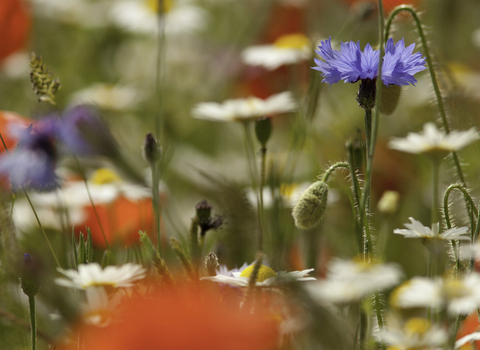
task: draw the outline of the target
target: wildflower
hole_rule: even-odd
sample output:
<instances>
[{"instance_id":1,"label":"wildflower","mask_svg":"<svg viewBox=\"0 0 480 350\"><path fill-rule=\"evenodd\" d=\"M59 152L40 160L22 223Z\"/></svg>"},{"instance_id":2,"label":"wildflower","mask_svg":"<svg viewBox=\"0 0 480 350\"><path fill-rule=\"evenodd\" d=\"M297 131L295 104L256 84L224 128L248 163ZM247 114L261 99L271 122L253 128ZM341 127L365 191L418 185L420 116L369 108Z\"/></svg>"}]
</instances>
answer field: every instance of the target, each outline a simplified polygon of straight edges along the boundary
<instances>
[{"instance_id":1,"label":"wildflower","mask_svg":"<svg viewBox=\"0 0 480 350\"><path fill-rule=\"evenodd\" d=\"M470 240L470 237L464 235L468 234L468 227L452 228L440 234L439 233L439 223L433 224L431 229L428 227L422 225L422 223L416 220L409 216L410 224L407 223L403 225L408 229L395 229L393 233L402 235L406 238L419 238L429 240Z\"/></svg>"},{"instance_id":2,"label":"wildflower","mask_svg":"<svg viewBox=\"0 0 480 350\"><path fill-rule=\"evenodd\" d=\"M434 123L426 123L423 127L423 133L409 133L406 138L393 138L389 143L390 148L409 153L417 154L422 153L438 153L442 154L454 151L458 151L471 143L480 139L478 131L473 128L466 131L453 131L448 134L444 132L439 131Z\"/></svg>"},{"instance_id":3,"label":"wildflower","mask_svg":"<svg viewBox=\"0 0 480 350\"><path fill-rule=\"evenodd\" d=\"M430 323L426 318L410 318L410 319L404 323L403 327L386 327L385 329L381 330L378 336L380 340L385 342L392 348L403 350L409 350L427 348L444 345L448 338L446 332L439 327Z\"/></svg>"},{"instance_id":4,"label":"wildflower","mask_svg":"<svg viewBox=\"0 0 480 350\"><path fill-rule=\"evenodd\" d=\"M24 131L14 130L20 134L18 145L14 152L10 154L5 154L0 157L0 173L10 177L10 181L14 189L18 188L22 186L26 186L42 190L51 190L58 186L58 181L55 171L58 156L57 143L57 139L59 127L58 122L54 119L45 119L33 126L32 125Z\"/></svg>"},{"instance_id":5,"label":"wildflower","mask_svg":"<svg viewBox=\"0 0 480 350\"><path fill-rule=\"evenodd\" d=\"M252 121L259 117L279 114L291 112L297 108L293 96L290 92L284 92L282 93L273 95L264 100L256 97L250 97L246 99L231 99L222 103L210 102L203 102L194 107L192 111L194 118L216 121L228 122L235 121L239 122L248 121Z\"/></svg>"},{"instance_id":6,"label":"wildflower","mask_svg":"<svg viewBox=\"0 0 480 350\"><path fill-rule=\"evenodd\" d=\"M315 269L308 269L301 271L286 272L284 271L276 272L269 267L262 264L260 268L256 282L256 287L272 287L291 282L300 281L308 281L317 280L313 277L307 275ZM251 264L250 266L243 268L239 271L231 272L232 276L228 276L220 273L215 276L207 277L203 277L202 280L210 280L216 282L242 287L247 287L249 282L249 278L252 272L255 264Z\"/></svg>"},{"instance_id":7,"label":"wildflower","mask_svg":"<svg viewBox=\"0 0 480 350\"><path fill-rule=\"evenodd\" d=\"M213 349L236 350L240 349L259 350L275 349L278 339L278 322L259 311L254 315L247 312L242 312L229 298L220 302L208 292L199 288L178 293L170 293L163 291L152 292L147 298L137 296L123 301L115 310L115 321L103 328L81 325L76 330L81 336L87 350L124 350L138 348L149 349L206 350ZM77 343L72 341L66 349L77 349Z\"/></svg>"},{"instance_id":8,"label":"wildflower","mask_svg":"<svg viewBox=\"0 0 480 350\"><path fill-rule=\"evenodd\" d=\"M157 0L124 0L115 3L110 14L110 18L115 25L124 30L132 33L139 34L155 35L158 29L159 3ZM183 34L195 32L201 30L206 26L208 18L207 13L199 7L194 5L191 0L178 0L174 2L170 0L165 0L161 15L164 21L165 34Z\"/></svg>"},{"instance_id":9,"label":"wildflower","mask_svg":"<svg viewBox=\"0 0 480 350\"><path fill-rule=\"evenodd\" d=\"M344 261L346 260L335 259L328 267L327 277L323 280L307 285L306 288L312 298L320 303L324 303L345 304L360 301L376 291L390 288L399 283L403 274L398 266L392 263L383 264L379 263L368 263L358 260Z\"/></svg>"},{"instance_id":10,"label":"wildflower","mask_svg":"<svg viewBox=\"0 0 480 350\"><path fill-rule=\"evenodd\" d=\"M393 292L391 304L395 307L405 308L424 307L428 307L439 310L445 307L450 315L466 315L480 307L480 275L477 273L469 273L457 279L447 278L449 279L430 279L421 277L417 277L410 280Z\"/></svg>"},{"instance_id":11,"label":"wildflower","mask_svg":"<svg viewBox=\"0 0 480 350\"><path fill-rule=\"evenodd\" d=\"M133 282L144 278L146 274L146 270L140 265L128 263L121 266L108 266L102 270L101 266L97 263L92 263L88 264L80 264L78 267L78 271L71 269L67 270L60 268L56 269L67 278L58 278L54 280L58 285L78 289L86 289L90 287L109 286L116 288L129 287L133 286Z\"/></svg>"},{"instance_id":12,"label":"wildflower","mask_svg":"<svg viewBox=\"0 0 480 350\"><path fill-rule=\"evenodd\" d=\"M369 80L376 80L380 52L372 48L370 44L366 45L362 53L359 42L355 43L353 42L341 43L341 51L333 50L331 46L331 39L328 40L322 41L317 52L324 60L314 59L317 66L312 68L321 72L325 82L332 84L342 80L349 83L354 83L360 80L364 81ZM385 54L382 65L382 80L385 85L405 85L417 83L413 75L425 69L425 58L421 58L421 53L418 52L412 55L415 43L406 48L403 39L395 44L391 37L387 42L385 49Z\"/></svg>"},{"instance_id":13,"label":"wildflower","mask_svg":"<svg viewBox=\"0 0 480 350\"><path fill-rule=\"evenodd\" d=\"M146 98L145 93L131 86L123 85L114 85L110 84L96 83L91 86L74 93L71 98L71 103L75 105L88 104L92 104L97 105L101 108L122 112L134 109L137 104Z\"/></svg>"},{"instance_id":14,"label":"wildflower","mask_svg":"<svg viewBox=\"0 0 480 350\"><path fill-rule=\"evenodd\" d=\"M315 226L323 216L326 210L329 186L323 181L317 181L311 185L303 192L293 209L292 214L296 227L303 229L309 229Z\"/></svg>"},{"instance_id":15,"label":"wildflower","mask_svg":"<svg viewBox=\"0 0 480 350\"><path fill-rule=\"evenodd\" d=\"M311 56L310 40L304 35L299 33L281 36L272 44L247 47L242 53L242 59L245 64L253 66L260 66L265 68L268 70L274 70L283 65L293 64L308 60Z\"/></svg>"},{"instance_id":16,"label":"wildflower","mask_svg":"<svg viewBox=\"0 0 480 350\"><path fill-rule=\"evenodd\" d=\"M115 309L118 307L124 296L122 293L115 293L112 298L109 298L108 294L104 287L93 287L85 289L86 302L82 304L80 309L83 321L88 324L94 325L98 327L105 327L110 323L113 318Z\"/></svg>"}]
</instances>

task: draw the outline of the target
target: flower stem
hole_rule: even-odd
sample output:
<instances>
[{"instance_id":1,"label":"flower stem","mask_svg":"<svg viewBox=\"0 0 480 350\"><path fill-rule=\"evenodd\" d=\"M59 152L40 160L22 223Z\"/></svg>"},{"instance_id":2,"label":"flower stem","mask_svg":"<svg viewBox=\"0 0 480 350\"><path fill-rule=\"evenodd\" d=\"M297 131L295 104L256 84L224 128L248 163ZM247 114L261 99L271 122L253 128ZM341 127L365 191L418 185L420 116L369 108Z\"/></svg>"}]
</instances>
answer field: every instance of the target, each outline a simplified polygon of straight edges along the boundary
<instances>
[{"instance_id":1,"label":"flower stem","mask_svg":"<svg viewBox=\"0 0 480 350\"><path fill-rule=\"evenodd\" d=\"M163 13L165 0L158 0L157 37L157 46L156 67L155 72L156 76L155 85L155 97L157 102L156 107L155 129L157 138L162 141L163 137L163 111L165 90L165 71L164 67L165 65L166 49L165 20Z\"/></svg>"},{"instance_id":2,"label":"flower stem","mask_svg":"<svg viewBox=\"0 0 480 350\"><path fill-rule=\"evenodd\" d=\"M347 162L337 162L328 168L323 175L321 180L326 183L327 183L331 174L336 170L340 168L349 169L349 163Z\"/></svg>"},{"instance_id":3,"label":"flower stem","mask_svg":"<svg viewBox=\"0 0 480 350\"><path fill-rule=\"evenodd\" d=\"M258 233L257 239L258 245L258 249L260 252L263 251L263 208L260 201L260 198L262 190L258 185L258 173L253 145L253 139L251 130L250 126L250 122L246 122L242 123L244 127L245 133L245 142L247 157L247 161L249 165L250 175L253 189L256 194L257 200Z\"/></svg>"},{"instance_id":4,"label":"flower stem","mask_svg":"<svg viewBox=\"0 0 480 350\"><path fill-rule=\"evenodd\" d=\"M155 234L157 238L157 251L161 256L161 216L160 209L159 186L159 172L157 168L157 163L151 165L152 179L152 202L153 210L155 218Z\"/></svg>"},{"instance_id":5,"label":"flower stem","mask_svg":"<svg viewBox=\"0 0 480 350\"><path fill-rule=\"evenodd\" d=\"M432 225L433 225L439 222L438 217L439 192L439 172L441 160L435 158L431 161L433 161L433 167L432 171L433 179L433 194L431 212L431 221Z\"/></svg>"},{"instance_id":6,"label":"flower stem","mask_svg":"<svg viewBox=\"0 0 480 350\"><path fill-rule=\"evenodd\" d=\"M406 12L410 13L414 20L418 31L425 54L430 75L436 98L437 104L444 129L447 134L451 131L450 130L448 123L441 93L432 61L432 57L427 44L427 40L417 13L413 7L409 5L400 5L391 12L387 21L385 32L385 40L388 40L393 19L401 12ZM462 184L466 186L465 178L456 152L452 152L452 155L459 179Z\"/></svg>"},{"instance_id":7,"label":"flower stem","mask_svg":"<svg viewBox=\"0 0 480 350\"><path fill-rule=\"evenodd\" d=\"M31 349L34 350L36 349L37 332L36 321L35 302L35 298L34 296L30 296L28 297L29 303L29 311L31 334Z\"/></svg>"},{"instance_id":8,"label":"flower stem","mask_svg":"<svg viewBox=\"0 0 480 350\"><path fill-rule=\"evenodd\" d=\"M353 204L352 211L354 216L355 230L355 235L357 240L358 248L358 253L362 252L363 247L362 236L362 229L360 225L359 218L359 214L358 212L360 200L360 187L357 176L355 168L353 150L353 144L350 143L347 147L348 162L349 166L350 175L352 180Z\"/></svg>"}]
</instances>

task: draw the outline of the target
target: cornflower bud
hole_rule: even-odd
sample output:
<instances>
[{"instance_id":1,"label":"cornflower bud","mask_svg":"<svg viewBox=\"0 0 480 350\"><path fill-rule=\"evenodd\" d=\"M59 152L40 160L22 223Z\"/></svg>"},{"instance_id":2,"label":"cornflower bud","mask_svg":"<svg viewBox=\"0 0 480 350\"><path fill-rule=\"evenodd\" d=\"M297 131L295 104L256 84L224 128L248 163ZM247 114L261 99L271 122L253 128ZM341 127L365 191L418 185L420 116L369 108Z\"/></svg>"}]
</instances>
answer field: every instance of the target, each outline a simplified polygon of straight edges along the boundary
<instances>
[{"instance_id":1,"label":"cornflower bud","mask_svg":"<svg viewBox=\"0 0 480 350\"><path fill-rule=\"evenodd\" d=\"M155 137L151 132L148 132L145 137L143 145L142 152L143 157L150 165L154 165L161 157L161 148L158 141Z\"/></svg>"},{"instance_id":2,"label":"cornflower bud","mask_svg":"<svg viewBox=\"0 0 480 350\"><path fill-rule=\"evenodd\" d=\"M264 148L271 135L272 129L272 125L271 118L269 117L264 116L257 119L256 118L255 125L255 132L257 139L262 145Z\"/></svg>"}]
</instances>

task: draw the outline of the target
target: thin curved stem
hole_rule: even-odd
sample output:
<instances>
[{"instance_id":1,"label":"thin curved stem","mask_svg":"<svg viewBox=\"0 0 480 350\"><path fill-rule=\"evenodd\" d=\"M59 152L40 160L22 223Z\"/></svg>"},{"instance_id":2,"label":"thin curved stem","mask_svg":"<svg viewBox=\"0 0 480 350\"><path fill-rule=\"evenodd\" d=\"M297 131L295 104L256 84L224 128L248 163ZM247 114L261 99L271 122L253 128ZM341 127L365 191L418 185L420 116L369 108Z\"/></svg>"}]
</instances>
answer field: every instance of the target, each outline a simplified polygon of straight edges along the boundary
<instances>
[{"instance_id":1,"label":"thin curved stem","mask_svg":"<svg viewBox=\"0 0 480 350\"><path fill-rule=\"evenodd\" d=\"M444 196L443 204L444 214L447 230L452 228L450 215L449 210L449 196L453 190L459 190L463 195L466 206L470 206L475 216L478 217L478 210L474 203L472 198L465 187L460 184L451 184L446 190Z\"/></svg>"},{"instance_id":2,"label":"thin curved stem","mask_svg":"<svg viewBox=\"0 0 480 350\"><path fill-rule=\"evenodd\" d=\"M450 132L443 100L432 61L432 57L427 44L427 40L417 13L413 7L409 5L400 5L391 12L387 21L385 32L385 40L388 40L390 33L390 29L394 18L401 12L406 12L410 13L414 20L418 31L425 54L428 68L435 94L440 115L444 129L447 134ZM456 152L452 152L452 155L459 179L462 184L466 186L465 176L464 175Z\"/></svg>"},{"instance_id":3,"label":"thin curved stem","mask_svg":"<svg viewBox=\"0 0 480 350\"><path fill-rule=\"evenodd\" d=\"M340 168L343 168L348 170L349 168L350 167L348 162L337 162L328 168L323 175L321 180L326 183L327 183L329 178L334 171Z\"/></svg>"}]
</instances>

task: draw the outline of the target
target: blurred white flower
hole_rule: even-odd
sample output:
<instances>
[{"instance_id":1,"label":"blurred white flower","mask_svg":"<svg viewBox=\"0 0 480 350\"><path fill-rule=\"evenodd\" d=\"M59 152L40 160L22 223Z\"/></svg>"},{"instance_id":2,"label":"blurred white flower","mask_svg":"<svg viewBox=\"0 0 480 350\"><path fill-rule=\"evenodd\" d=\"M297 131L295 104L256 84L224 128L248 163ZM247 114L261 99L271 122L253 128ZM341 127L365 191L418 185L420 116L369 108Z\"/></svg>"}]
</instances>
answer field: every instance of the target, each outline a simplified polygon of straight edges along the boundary
<instances>
[{"instance_id":1,"label":"blurred white flower","mask_svg":"<svg viewBox=\"0 0 480 350\"><path fill-rule=\"evenodd\" d=\"M399 283L403 275L402 271L396 264L390 263L383 264L374 262L368 263L358 260L348 260L335 259L328 267L327 277L320 281L307 285L306 288L312 298L320 303L346 304L358 301L367 297L371 294L379 290L384 290L394 286Z\"/></svg>"},{"instance_id":2,"label":"blurred white flower","mask_svg":"<svg viewBox=\"0 0 480 350\"><path fill-rule=\"evenodd\" d=\"M234 121L246 121L253 120L262 116L268 116L291 112L297 108L293 95L289 92L283 92L271 96L264 100L256 97L251 97L244 99L230 99L222 103L210 102L203 102L198 104L193 108L192 112L193 118L203 119L213 121L229 122Z\"/></svg>"},{"instance_id":3,"label":"blurred white flower","mask_svg":"<svg viewBox=\"0 0 480 350\"><path fill-rule=\"evenodd\" d=\"M110 14L111 19L115 25L127 31L138 34L144 34L157 35L159 16L158 11L158 0L123 0L115 3ZM165 20L164 28L166 34L174 34L191 33L203 29L207 23L207 14L205 11L188 0L178 0L174 1L165 1L166 6L164 15L160 16L160 20Z\"/></svg>"},{"instance_id":4,"label":"blurred white flower","mask_svg":"<svg viewBox=\"0 0 480 350\"><path fill-rule=\"evenodd\" d=\"M309 39L304 35L299 33L297 34L290 34L279 37L273 44L252 46L243 50L242 55L242 60L245 64L253 66L261 66L269 70L273 70L283 65L294 64L310 58L312 54L312 49Z\"/></svg>"},{"instance_id":5,"label":"blurred white flower","mask_svg":"<svg viewBox=\"0 0 480 350\"><path fill-rule=\"evenodd\" d=\"M434 123L426 123L423 128L423 133L409 133L406 138L393 138L389 143L390 148L409 153L420 154L418 153L437 152L450 152L459 150L471 143L480 139L478 131L473 128L466 131L452 131L448 134L439 130Z\"/></svg>"},{"instance_id":6,"label":"blurred white flower","mask_svg":"<svg viewBox=\"0 0 480 350\"><path fill-rule=\"evenodd\" d=\"M435 325L432 325L427 319L421 318L410 318L403 326L398 328L394 327L387 327L378 333L379 340L386 342L389 346L389 348L401 350L408 350L430 348L444 345L448 338L446 331Z\"/></svg>"},{"instance_id":7,"label":"blurred white flower","mask_svg":"<svg viewBox=\"0 0 480 350\"><path fill-rule=\"evenodd\" d=\"M402 235L406 238L419 238L426 239L449 240L470 240L470 237L468 235L468 227L452 228L440 234L439 233L439 223L433 224L431 229L425 226L420 222L416 220L409 216L410 223L403 224L408 229L395 229L393 233Z\"/></svg>"},{"instance_id":8,"label":"blurred white flower","mask_svg":"<svg viewBox=\"0 0 480 350\"><path fill-rule=\"evenodd\" d=\"M46 18L50 20L58 21L64 23L77 25L89 28L98 28L105 27L108 23L105 19L110 4L105 1L72 0L71 0L31 0L33 7L34 13L40 17Z\"/></svg>"},{"instance_id":9,"label":"blurred white flower","mask_svg":"<svg viewBox=\"0 0 480 350\"><path fill-rule=\"evenodd\" d=\"M87 264L80 264L78 267L78 271L73 269L66 270L58 267L57 270L67 278L58 278L54 280L58 285L78 289L86 289L90 287L109 286L118 288L121 287L131 287L135 281L142 279L146 276L146 270L140 265L128 263L121 266L108 266L104 269L97 263L91 263Z\"/></svg>"},{"instance_id":10,"label":"blurred white flower","mask_svg":"<svg viewBox=\"0 0 480 350\"><path fill-rule=\"evenodd\" d=\"M261 265L256 281L256 287L273 287L287 283L299 281L308 281L317 280L313 277L307 275L315 269L309 269L300 271L286 272L284 271L276 272L268 266ZM230 275L218 274L212 277L203 277L202 280L208 280L240 287L247 287L249 282L249 278L252 272L253 272L254 264L250 265L237 271L232 271Z\"/></svg>"},{"instance_id":11,"label":"blurred white flower","mask_svg":"<svg viewBox=\"0 0 480 350\"><path fill-rule=\"evenodd\" d=\"M398 205L400 198L400 194L396 191L386 190L382 195L382 196L377 204L377 208L381 213L386 214L394 214L398 209Z\"/></svg>"},{"instance_id":12,"label":"blurred white flower","mask_svg":"<svg viewBox=\"0 0 480 350\"><path fill-rule=\"evenodd\" d=\"M114 294L112 298L109 297L106 291L103 287L94 287L85 289L86 302L81 305L81 309L82 319L85 323L97 326L98 327L106 327L111 322L115 308L119 305L123 297L123 294L118 292Z\"/></svg>"},{"instance_id":13,"label":"blurred white flower","mask_svg":"<svg viewBox=\"0 0 480 350\"><path fill-rule=\"evenodd\" d=\"M458 349L465 345L465 344L480 340L480 332L476 332L469 334L457 340L455 343L454 349Z\"/></svg>"},{"instance_id":14,"label":"blurred white flower","mask_svg":"<svg viewBox=\"0 0 480 350\"><path fill-rule=\"evenodd\" d=\"M406 308L421 307L429 307L438 310L445 307L450 315L466 315L480 307L480 275L477 273L469 273L457 279L450 278L443 280L439 278L435 279L430 279L422 277L416 277L402 285L392 293L391 302L394 307Z\"/></svg>"},{"instance_id":15,"label":"blurred white flower","mask_svg":"<svg viewBox=\"0 0 480 350\"><path fill-rule=\"evenodd\" d=\"M146 98L146 94L133 87L129 86L114 85L110 84L97 83L89 87L74 93L71 98L71 103L76 105L81 104L94 104L106 109L118 111L124 111L133 109L137 104Z\"/></svg>"}]
</instances>

